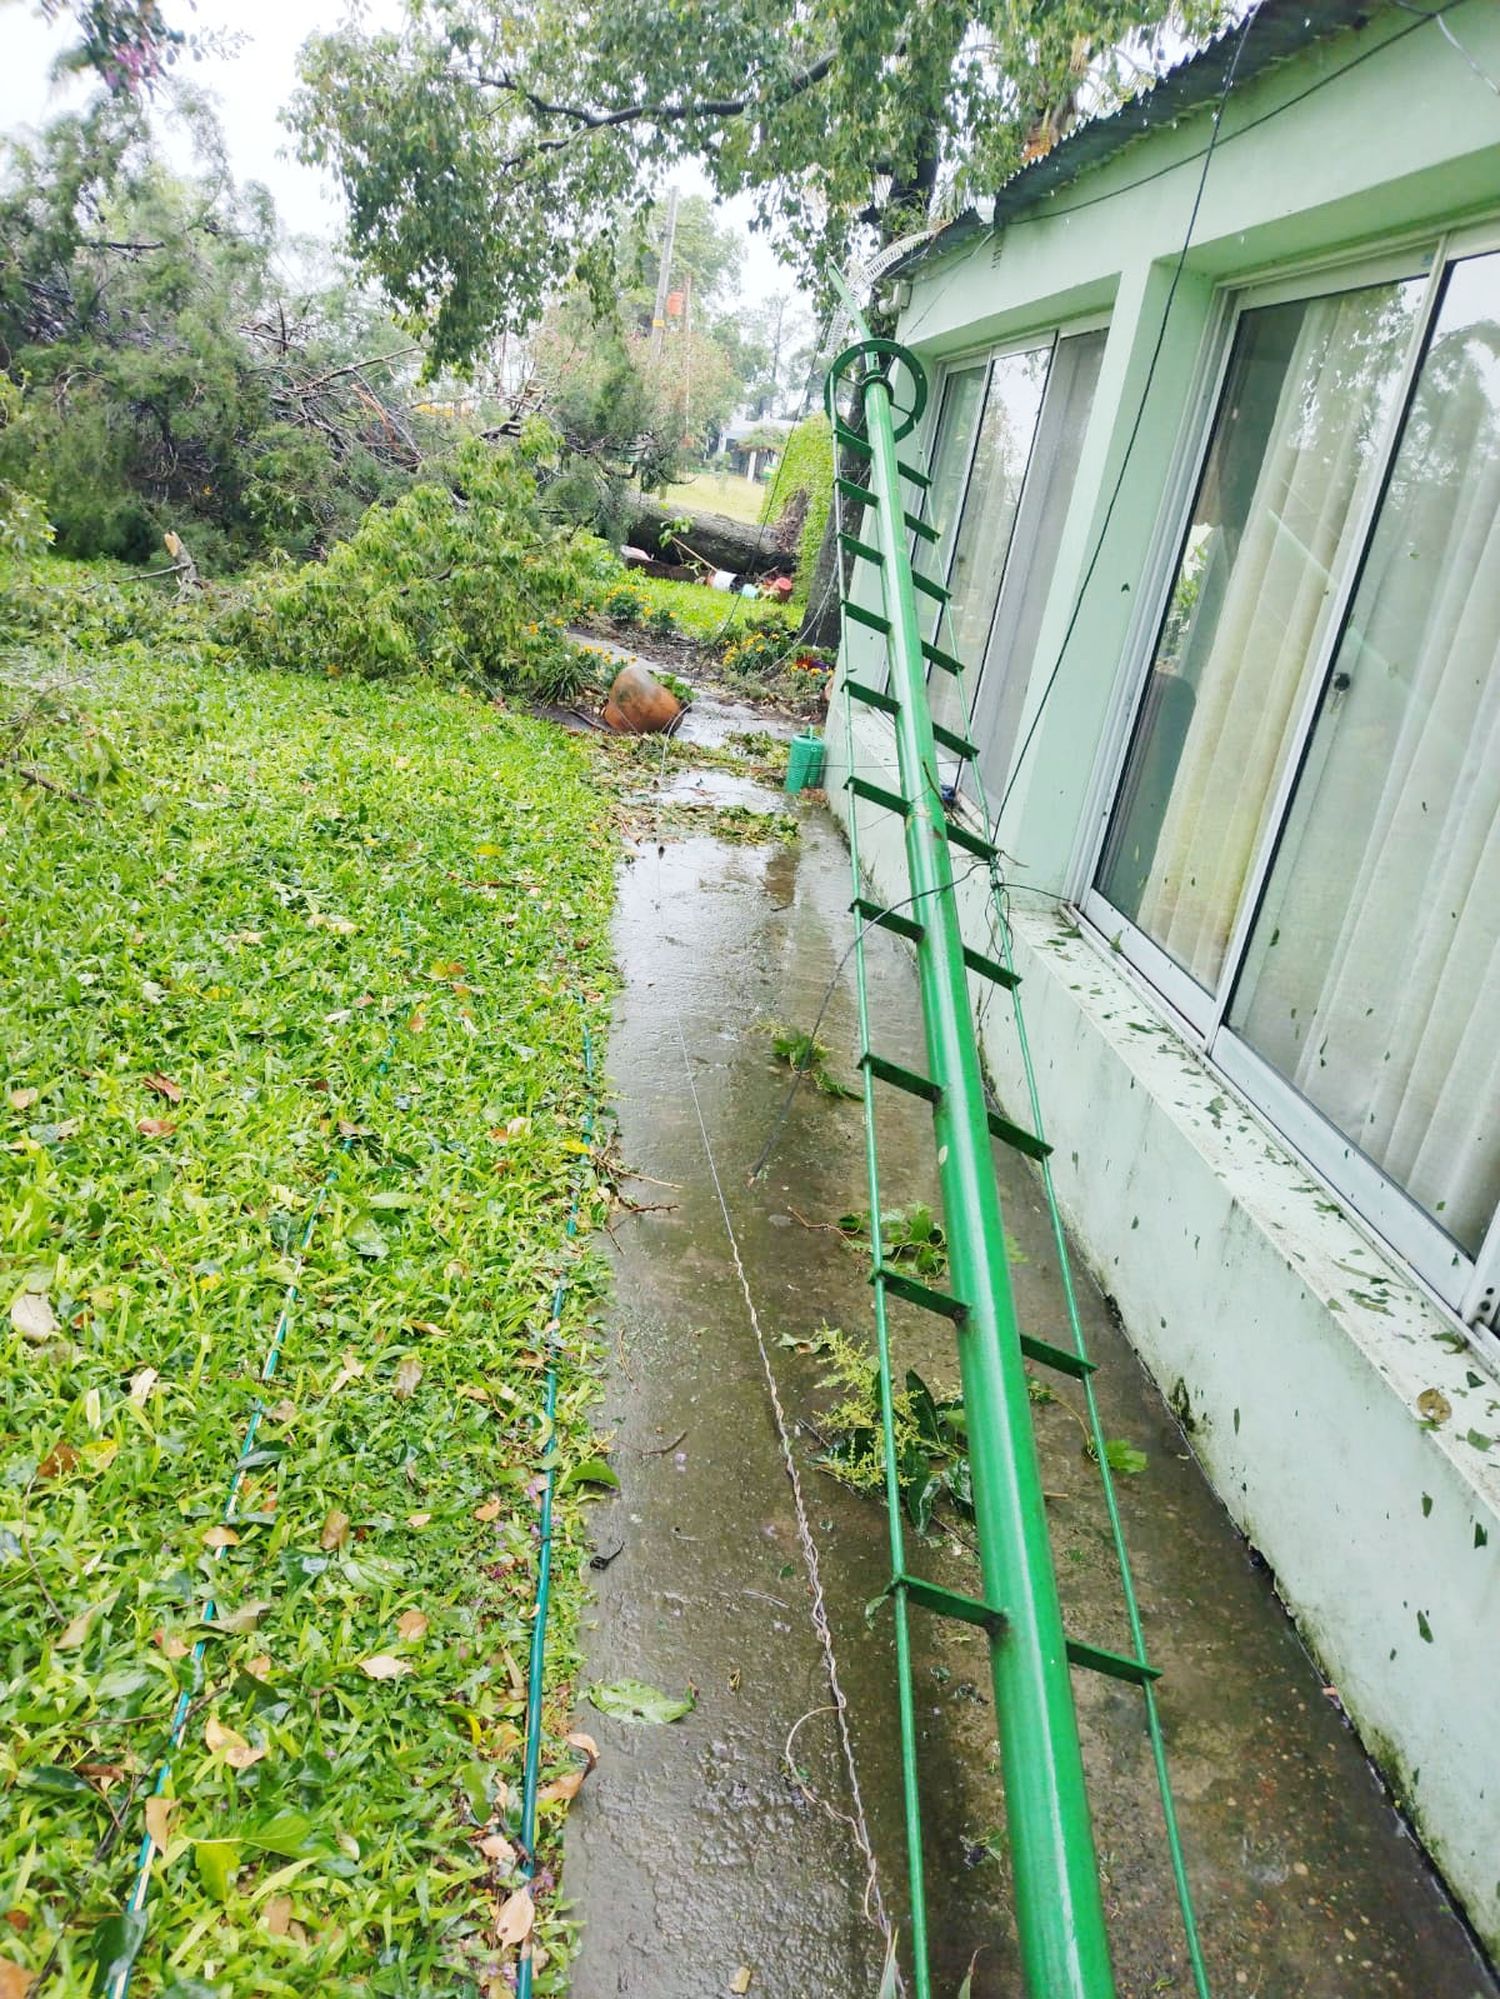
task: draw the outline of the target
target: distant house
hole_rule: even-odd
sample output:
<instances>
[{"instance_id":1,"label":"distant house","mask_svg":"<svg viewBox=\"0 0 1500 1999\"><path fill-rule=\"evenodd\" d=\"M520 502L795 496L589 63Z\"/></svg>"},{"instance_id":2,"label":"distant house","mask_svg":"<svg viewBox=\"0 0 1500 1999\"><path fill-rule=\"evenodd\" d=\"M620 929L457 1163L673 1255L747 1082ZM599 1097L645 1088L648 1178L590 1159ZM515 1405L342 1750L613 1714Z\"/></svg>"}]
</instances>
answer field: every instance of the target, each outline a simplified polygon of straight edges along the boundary
<instances>
[{"instance_id":1,"label":"distant house","mask_svg":"<svg viewBox=\"0 0 1500 1999\"><path fill-rule=\"evenodd\" d=\"M931 371L929 566L954 592L948 646L969 664L979 768L956 772L965 809L999 824L1032 1035L1062 1197L1098 1275L1390 1783L1492 1950L1500 1946L1500 451L1500 7L1266 0L1252 18L1116 115L1083 127L1001 190L992 221L966 216L900 268L900 335ZM985 1015L986 1055L1003 1098L1022 1092L1013 1029L998 1005ZM878 882L902 880L891 817L874 813L861 838ZM889 724L861 709L855 755L869 766L891 757ZM839 798L840 730L830 730L830 796Z\"/></svg>"},{"instance_id":2,"label":"distant house","mask_svg":"<svg viewBox=\"0 0 1500 1999\"><path fill-rule=\"evenodd\" d=\"M721 449L725 470L762 483L769 482L782 456L792 425L773 421L760 420L732 424L726 428Z\"/></svg>"}]
</instances>

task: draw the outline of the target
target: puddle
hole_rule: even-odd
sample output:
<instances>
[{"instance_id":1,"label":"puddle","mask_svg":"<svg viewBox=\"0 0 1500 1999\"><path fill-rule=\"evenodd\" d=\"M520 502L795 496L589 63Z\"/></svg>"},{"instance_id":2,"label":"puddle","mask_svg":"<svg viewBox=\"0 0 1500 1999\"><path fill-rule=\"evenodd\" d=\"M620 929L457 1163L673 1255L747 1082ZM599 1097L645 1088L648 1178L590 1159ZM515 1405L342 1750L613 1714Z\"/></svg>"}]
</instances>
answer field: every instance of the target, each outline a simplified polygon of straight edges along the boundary
<instances>
[{"instance_id":1,"label":"puddle","mask_svg":"<svg viewBox=\"0 0 1500 1999\"><path fill-rule=\"evenodd\" d=\"M583 1681L633 1677L697 1697L693 1713L668 1728L638 1728L581 1710L605 1757L568 1818L565 1888L584 1925L573 1999L703 1999L750 1966L752 1999L874 1999L880 1941L863 1915L864 1870L844 1818L849 1804L775 1427L698 1124L700 1109L788 1412L814 1529L884 1894L900 1919L905 1875L890 1617L865 1613L889 1574L883 1508L815 1468L825 1363L774 1344L831 1322L868 1343L872 1313L864 1257L817 1224L865 1202L861 1106L799 1091L764 1180L746 1180L783 1108L788 1077L770 1058L769 1022L810 1024L849 938L847 850L821 807L745 785L732 802L796 810L803 834L793 846L743 846L692 836L623 868L615 936L624 980L611 1033L609 1070L634 1197L664 1207L617 1222L609 1373L600 1412L623 1488L592 1512L599 1573ZM1146 1470L1119 1482L1151 1652L1166 1674L1161 1699L1214 1992L1274 1999L1495 1999L1497 1989L1330 1703L1267 1582L1200 1477L1176 1424L1084 1278L1080 1291L1109 1431L1147 1454ZM914 1614L934 1992L952 1999L977 1948L974 1999L1011 1999L1020 1987L997 1835L1002 1819L985 1640ZM1121 1999L1192 1990L1176 1923L1137 1694L1081 1673L1076 1680ZM1102 1645L1125 1641L1096 1476L1063 1401L1036 1410L1069 1629ZM1038 1184L1021 1162L997 1156L1023 1324L1056 1339L1063 1309ZM930 1123L920 1104L881 1093L884 1205L937 1199ZM922 1067L916 976L894 939L870 938L871 1000L883 1053ZM896 1308L897 1371L915 1365L940 1393L957 1386L951 1334L938 1321ZM820 1029L838 1076L855 1075L854 993L845 973ZM913 1566L953 1587L974 1588L971 1554L947 1536L909 1548ZM708 739L767 724L760 712L711 701L690 710ZM782 1753L793 1729L797 1782Z\"/></svg>"}]
</instances>

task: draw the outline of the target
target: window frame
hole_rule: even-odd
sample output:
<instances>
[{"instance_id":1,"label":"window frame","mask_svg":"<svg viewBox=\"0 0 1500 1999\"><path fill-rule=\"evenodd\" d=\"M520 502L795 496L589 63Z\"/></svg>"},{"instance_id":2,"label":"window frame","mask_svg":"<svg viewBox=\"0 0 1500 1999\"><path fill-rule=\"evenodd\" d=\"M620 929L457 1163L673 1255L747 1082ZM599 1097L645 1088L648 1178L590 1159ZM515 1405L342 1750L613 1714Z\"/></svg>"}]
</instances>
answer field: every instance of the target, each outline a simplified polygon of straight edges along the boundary
<instances>
[{"instance_id":1,"label":"window frame","mask_svg":"<svg viewBox=\"0 0 1500 1999\"><path fill-rule=\"evenodd\" d=\"M980 365L985 370L981 396L965 466L953 533L942 575L933 579L950 589L964 509L968 501L980 437L988 408L996 364L1016 355L1048 350L1047 371L1016 505L1016 521L1025 505L1036 445L1052 384L1052 371L1060 345L1067 338L1102 332L1107 335L1113 320L1110 310L1099 310L1065 321L1048 321L1026 333L956 351L943 358L934 380L929 406L931 412L923 428L923 458L931 465L950 377ZM975 663L965 662L963 729L971 743L984 671L989 659L1015 538L1013 521L981 647ZM988 829L989 805L976 762L966 759L959 770L954 805L966 816ZM940 610L933 641L941 646L951 644L951 603ZM928 683L939 668L928 666ZM913 535L911 552L914 556L917 538Z\"/></svg>"},{"instance_id":2,"label":"window frame","mask_svg":"<svg viewBox=\"0 0 1500 1999\"><path fill-rule=\"evenodd\" d=\"M1400 240L1371 255L1320 259L1258 281L1225 284L1215 296L1199 368L1189 395L1087 801L1073 872L1073 902L1090 935L1123 958L1131 976L1168 1012L1175 1026L1258 1115L1266 1119L1324 1184L1476 1339L1500 1329L1500 1206L1492 1216L1482 1243L1472 1257L1425 1210L1229 1026L1228 1017L1267 882L1299 785L1330 672L1341 644L1430 340L1449 268L1461 259L1500 251L1500 219ZM1097 884L1136 726L1221 408L1236 335L1244 313L1269 305L1412 278L1424 282L1413 326L1361 501L1351 517L1348 555L1301 698L1293 736L1238 903L1215 990L1209 993L1105 897Z\"/></svg>"}]
</instances>

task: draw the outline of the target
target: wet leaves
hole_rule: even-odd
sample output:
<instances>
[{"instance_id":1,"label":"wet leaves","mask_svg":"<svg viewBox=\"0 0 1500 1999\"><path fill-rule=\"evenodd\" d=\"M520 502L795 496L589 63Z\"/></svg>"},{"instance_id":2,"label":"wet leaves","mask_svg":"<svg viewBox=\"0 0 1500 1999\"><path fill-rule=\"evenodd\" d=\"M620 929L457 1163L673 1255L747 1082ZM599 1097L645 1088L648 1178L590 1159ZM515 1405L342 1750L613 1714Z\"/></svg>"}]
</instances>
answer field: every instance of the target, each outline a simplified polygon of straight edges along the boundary
<instances>
[{"instance_id":1,"label":"wet leaves","mask_svg":"<svg viewBox=\"0 0 1500 1999\"><path fill-rule=\"evenodd\" d=\"M648 1684L633 1680L622 1680L611 1684L590 1686L587 1699L601 1712L612 1717L636 1723L659 1725L676 1721L692 1711L696 1703L691 1693L676 1697Z\"/></svg>"}]
</instances>

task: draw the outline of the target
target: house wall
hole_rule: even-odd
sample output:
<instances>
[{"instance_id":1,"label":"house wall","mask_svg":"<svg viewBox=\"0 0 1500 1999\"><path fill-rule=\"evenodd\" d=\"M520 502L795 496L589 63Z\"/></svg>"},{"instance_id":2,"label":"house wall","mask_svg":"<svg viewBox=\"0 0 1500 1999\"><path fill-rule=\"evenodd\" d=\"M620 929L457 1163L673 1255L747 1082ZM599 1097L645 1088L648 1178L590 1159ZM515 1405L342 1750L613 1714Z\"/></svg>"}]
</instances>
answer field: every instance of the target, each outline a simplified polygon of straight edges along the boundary
<instances>
[{"instance_id":1,"label":"house wall","mask_svg":"<svg viewBox=\"0 0 1500 1999\"><path fill-rule=\"evenodd\" d=\"M1138 619L1155 619L1160 596L1143 586L1180 481L1182 451L1206 420L1201 397L1221 287L1309 258L1342 258L1407 233L1500 213L1500 101L1435 27L1383 10L1366 30L1342 34L1234 93L1204 187L1189 254L1173 281L1202 169L1208 114L1151 135L1030 213L917 269L899 336L929 361L1107 309L1111 330L1038 649L1022 730L1042 703L1096 542L1095 569L999 833L1017 894L1016 950L1059 1192L1075 1233L1233 1517L1274 1569L1282 1595L1384 1773L1492 1952L1500 1947L1500 1455L1466 1440L1500 1433L1500 1384L1454 1337L1455 1323L1172 1027L1165 1009L1101 941L1055 908L1084 889L1113 780L1100 766L1136 691L1123 667ZM860 806L861 855L879 892L902 896L906 876L894 820ZM1472 0L1444 16L1482 68L1500 78L1500 9ZM1003 1101L1024 1100L1012 1022L998 1004L986 1017L985 1055ZM862 709L852 717L852 756L874 777L894 763L889 725ZM842 811L849 754L838 702L829 732L829 796ZM1451 1403L1452 1420L1427 1428L1416 1399L1434 1387ZM966 934L983 935L982 879L967 884ZM1122 461L1127 468L1105 533L1105 508Z\"/></svg>"}]
</instances>

